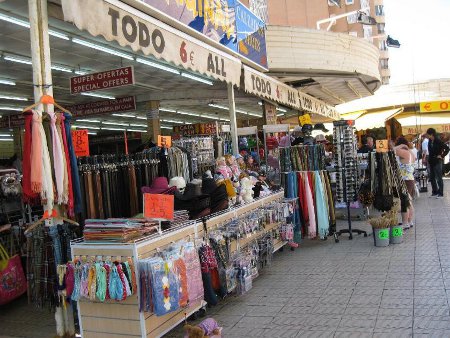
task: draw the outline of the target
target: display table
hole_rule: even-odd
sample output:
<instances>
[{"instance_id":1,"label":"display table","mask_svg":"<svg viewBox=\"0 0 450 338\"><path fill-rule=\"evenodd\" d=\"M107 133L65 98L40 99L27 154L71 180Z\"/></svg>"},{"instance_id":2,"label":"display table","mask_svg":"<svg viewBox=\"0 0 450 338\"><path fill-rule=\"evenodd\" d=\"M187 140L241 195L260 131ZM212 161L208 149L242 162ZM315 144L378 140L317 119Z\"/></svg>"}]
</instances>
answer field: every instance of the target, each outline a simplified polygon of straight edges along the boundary
<instances>
[{"instance_id":1,"label":"display table","mask_svg":"<svg viewBox=\"0 0 450 338\"><path fill-rule=\"evenodd\" d=\"M139 312L139 300L140 288L137 267L138 261L155 255L158 250L180 240L194 240L203 236L204 228L212 229L225 221L256 209L274 201L283 199L285 193L281 191L210 218L204 223L200 220L192 221L177 228L172 228L160 235L156 234L138 240L132 243L94 244L80 240L71 242L72 257L86 260L92 260L109 258L113 260L124 261L129 258L133 259L138 287L137 293L120 302L109 300L104 302L90 301L83 299L78 302L78 311L81 333L83 338L95 337L99 338L106 337L110 338L137 337L160 337L172 329L206 304L202 301L163 316L157 316L152 313ZM267 224L264 228L248 237L237 239L231 243L232 252L244 246L266 233L276 228L279 224ZM278 250L286 243L276 239L273 246Z\"/></svg>"}]
</instances>

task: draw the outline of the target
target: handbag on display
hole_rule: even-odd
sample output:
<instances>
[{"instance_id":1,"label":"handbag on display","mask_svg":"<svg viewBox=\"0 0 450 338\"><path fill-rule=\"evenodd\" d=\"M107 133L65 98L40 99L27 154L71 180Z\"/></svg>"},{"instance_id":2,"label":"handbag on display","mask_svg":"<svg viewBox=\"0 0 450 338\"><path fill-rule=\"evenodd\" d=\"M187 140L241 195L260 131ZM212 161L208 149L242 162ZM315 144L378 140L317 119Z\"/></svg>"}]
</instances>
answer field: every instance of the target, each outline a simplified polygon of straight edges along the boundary
<instances>
[{"instance_id":1,"label":"handbag on display","mask_svg":"<svg viewBox=\"0 0 450 338\"><path fill-rule=\"evenodd\" d=\"M27 284L25 276L19 255L17 255L10 257L2 245L0 245L0 305L4 305L17 298L23 294L27 291Z\"/></svg>"}]
</instances>

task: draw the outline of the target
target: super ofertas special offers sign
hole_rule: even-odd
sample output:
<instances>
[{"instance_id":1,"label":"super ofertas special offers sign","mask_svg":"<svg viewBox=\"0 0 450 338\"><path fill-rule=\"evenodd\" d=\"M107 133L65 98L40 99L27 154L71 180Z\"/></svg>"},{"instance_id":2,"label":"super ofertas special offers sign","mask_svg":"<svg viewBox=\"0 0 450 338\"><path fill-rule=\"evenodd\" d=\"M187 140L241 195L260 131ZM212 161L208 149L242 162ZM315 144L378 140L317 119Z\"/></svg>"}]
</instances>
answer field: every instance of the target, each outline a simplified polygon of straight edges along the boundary
<instances>
[{"instance_id":1,"label":"super ofertas special offers sign","mask_svg":"<svg viewBox=\"0 0 450 338\"><path fill-rule=\"evenodd\" d=\"M81 30L86 30L93 36L101 35L108 41L116 41L122 46L130 46L135 52L141 51L146 55L151 55L159 59L163 59L185 68L237 86L240 84L241 64L240 60L203 43L125 4L115 0L61 0L65 21L72 22Z\"/></svg>"},{"instance_id":2,"label":"super ofertas special offers sign","mask_svg":"<svg viewBox=\"0 0 450 338\"><path fill-rule=\"evenodd\" d=\"M71 77L70 82L70 86L71 94L78 94L78 93L94 91L98 90L125 86L134 84L134 75L133 66L127 66L129 67L124 67L100 72L77 76Z\"/></svg>"}]
</instances>

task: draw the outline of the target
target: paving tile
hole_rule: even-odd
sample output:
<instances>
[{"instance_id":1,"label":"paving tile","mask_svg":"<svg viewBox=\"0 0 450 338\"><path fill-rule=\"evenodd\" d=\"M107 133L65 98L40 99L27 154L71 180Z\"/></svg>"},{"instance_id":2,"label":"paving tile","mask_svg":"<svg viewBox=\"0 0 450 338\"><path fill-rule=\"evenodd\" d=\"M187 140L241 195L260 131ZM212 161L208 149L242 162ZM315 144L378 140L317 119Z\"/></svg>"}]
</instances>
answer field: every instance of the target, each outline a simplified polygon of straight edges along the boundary
<instances>
[{"instance_id":1,"label":"paving tile","mask_svg":"<svg viewBox=\"0 0 450 338\"><path fill-rule=\"evenodd\" d=\"M413 317L411 316L388 316L378 314L375 330L394 329L408 329L413 327Z\"/></svg>"},{"instance_id":2,"label":"paving tile","mask_svg":"<svg viewBox=\"0 0 450 338\"><path fill-rule=\"evenodd\" d=\"M402 338L413 337L413 331L410 329L393 329L387 330L389 329L386 329L382 330L374 330L373 338L391 338L393 337L398 338Z\"/></svg>"},{"instance_id":3,"label":"paving tile","mask_svg":"<svg viewBox=\"0 0 450 338\"><path fill-rule=\"evenodd\" d=\"M362 332L366 332L370 329L374 329L376 322L376 316L364 316L348 315L344 315L339 325L339 330L347 331Z\"/></svg>"},{"instance_id":4,"label":"paving tile","mask_svg":"<svg viewBox=\"0 0 450 338\"><path fill-rule=\"evenodd\" d=\"M337 331L334 336L334 338L370 338L373 336L373 332L372 331L364 332L353 332L341 331Z\"/></svg>"},{"instance_id":5,"label":"paving tile","mask_svg":"<svg viewBox=\"0 0 450 338\"><path fill-rule=\"evenodd\" d=\"M414 299L413 298L399 297L389 297L383 296L381 303L381 307L384 308L412 308L414 303L413 304Z\"/></svg>"},{"instance_id":6,"label":"paving tile","mask_svg":"<svg viewBox=\"0 0 450 338\"><path fill-rule=\"evenodd\" d=\"M410 307L408 308L379 308L378 311L378 316L392 316L396 317L401 316L405 316L410 317L414 315L414 309Z\"/></svg>"},{"instance_id":7,"label":"paving tile","mask_svg":"<svg viewBox=\"0 0 450 338\"><path fill-rule=\"evenodd\" d=\"M300 330L297 336L297 337L304 338L326 338L333 337L336 331L334 330L312 331L314 330Z\"/></svg>"},{"instance_id":8,"label":"paving tile","mask_svg":"<svg viewBox=\"0 0 450 338\"><path fill-rule=\"evenodd\" d=\"M358 307L350 306L345 309L345 315L362 316L371 316L376 317L378 313L378 307Z\"/></svg>"}]
</instances>

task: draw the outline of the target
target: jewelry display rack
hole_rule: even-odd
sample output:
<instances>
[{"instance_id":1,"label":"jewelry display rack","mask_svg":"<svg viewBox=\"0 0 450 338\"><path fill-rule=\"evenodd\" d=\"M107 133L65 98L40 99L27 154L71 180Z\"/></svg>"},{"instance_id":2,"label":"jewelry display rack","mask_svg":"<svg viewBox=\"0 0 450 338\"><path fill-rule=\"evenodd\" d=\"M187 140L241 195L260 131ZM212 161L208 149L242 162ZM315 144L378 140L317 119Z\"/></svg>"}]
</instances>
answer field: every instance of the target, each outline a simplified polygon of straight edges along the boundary
<instances>
[{"instance_id":1,"label":"jewelry display rack","mask_svg":"<svg viewBox=\"0 0 450 338\"><path fill-rule=\"evenodd\" d=\"M354 130L354 121L341 120L333 122L334 128L333 134L334 136L334 156L336 175L336 180L337 190L335 199L337 203L345 203L347 212L348 229L343 229L334 233L335 241L339 242L338 237L345 233L349 233L349 239L353 240L353 233L362 234L367 237L366 231L352 228L351 214L350 209L350 203L356 200L356 195L359 185L359 169L357 161L357 155L356 142Z\"/></svg>"},{"instance_id":2,"label":"jewelry display rack","mask_svg":"<svg viewBox=\"0 0 450 338\"><path fill-rule=\"evenodd\" d=\"M82 300L77 303L81 334L83 338L103 338L144 337L148 338L161 337L203 307L205 303L201 301L164 316L157 316L151 313L139 312L139 299L140 289L138 272L135 268L138 292L122 302L118 302L109 300L104 302ZM102 244L85 242L81 239L71 242L72 257L94 257L103 256L132 258L134 267L138 267L138 260L154 256L157 251L175 242L182 240L193 240L202 238L204 224L200 219L176 228L170 229L161 235L155 234L130 243L100 243ZM218 215L214 215L205 221L208 231L230 219L264 206L274 201L282 201L285 192L280 191ZM267 225L257 233L253 234L249 237L238 239L236 243L231 243L232 251L249 243L277 227L279 223ZM277 240L274 244L274 248L279 249L286 243Z\"/></svg>"}]
</instances>

